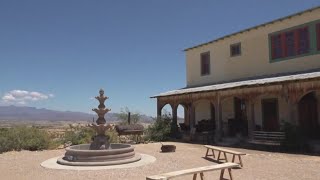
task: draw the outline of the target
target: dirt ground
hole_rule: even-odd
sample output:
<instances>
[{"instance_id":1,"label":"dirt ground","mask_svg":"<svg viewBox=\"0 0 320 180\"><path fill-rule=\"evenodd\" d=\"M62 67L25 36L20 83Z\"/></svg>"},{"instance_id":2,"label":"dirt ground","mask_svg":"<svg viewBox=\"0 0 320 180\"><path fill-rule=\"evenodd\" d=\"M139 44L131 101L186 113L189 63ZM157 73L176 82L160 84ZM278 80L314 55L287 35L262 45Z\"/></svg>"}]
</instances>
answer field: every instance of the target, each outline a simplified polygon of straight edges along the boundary
<instances>
[{"instance_id":1,"label":"dirt ground","mask_svg":"<svg viewBox=\"0 0 320 180\"><path fill-rule=\"evenodd\" d=\"M171 142L166 144L174 144L178 147L175 153L160 153L161 144L157 143L143 144L136 145L136 152L148 154L157 158L154 163L140 167L124 169L85 171L60 170L46 169L40 166L41 162L54 157L61 156L64 154L64 150L53 150L34 152L27 151L17 152L11 152L0 154L0 179L3 180L38 180L61 180L65 179L72 180L88 179L121 180L144 180L146 176L201 166L216 164L217 163L203 158L206 151L203 145ZM272 180L276 179L287 180L299 180L306 179L315 180L320 179L320 156L314 156L295 154L289 154L250 150L245 149L229 148L230 149L247 153L243 158L244 167L241 169L232 169L234 180L253 180L268 179ZM205 179L219 179L219 171L205 173ZM175 179L192 179L192 174Z\"/></svg>"}]
</instances>

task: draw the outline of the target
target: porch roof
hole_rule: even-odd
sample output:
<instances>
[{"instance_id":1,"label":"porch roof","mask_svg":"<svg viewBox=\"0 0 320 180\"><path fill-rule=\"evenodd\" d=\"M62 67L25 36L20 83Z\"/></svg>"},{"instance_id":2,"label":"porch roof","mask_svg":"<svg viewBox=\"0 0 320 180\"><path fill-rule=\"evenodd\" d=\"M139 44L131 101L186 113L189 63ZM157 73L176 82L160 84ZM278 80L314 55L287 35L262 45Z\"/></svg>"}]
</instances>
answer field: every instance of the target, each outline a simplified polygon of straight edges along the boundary
<instances>
[{"instance_id":1,"label":"porch roof","mask_svg":"<svg viewBox=\"0 0 320 180\"><path fill-rule=\"evenodd\" d=\"M151 97L152 98L153 98L178 95L194 93L213 91L223 90L236 88L243 87L257 86L271 84L280 83L290 81L295 81L311 79L318 78L320 77L320 71L316 71L318 72L300 73L302 74L285 75L281 76L264 78L249 80L245 80L233 82L223 83L203 86L190 88L186 88L175 90L165 92Z\"/></svg>"}]
</instances>

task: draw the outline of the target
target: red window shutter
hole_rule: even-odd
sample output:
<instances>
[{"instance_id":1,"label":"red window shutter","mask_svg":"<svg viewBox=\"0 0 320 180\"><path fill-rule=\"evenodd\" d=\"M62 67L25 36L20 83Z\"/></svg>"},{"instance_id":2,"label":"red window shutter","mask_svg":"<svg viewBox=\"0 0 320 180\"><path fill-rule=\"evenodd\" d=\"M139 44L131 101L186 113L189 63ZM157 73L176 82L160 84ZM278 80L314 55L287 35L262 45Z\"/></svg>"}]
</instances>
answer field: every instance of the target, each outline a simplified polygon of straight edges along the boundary
<instances>
[{"instance_id":1,"label":"red window shutter","mask_svg":"<svg viewBox=\"0 0 320 180\"><path fill-rule=\"evenodd\" d=\"M282 53L282 57L287 57L287 51L286 38L285 33L281 33L281 45Z\"/></svg>"},{"instance_id":2,"label":"red window shutter","mask_svg":"<svg viewBox=\"0 0 320 180\"><path fill-rule=\"evenodd\" d=\"M302 54L310 52L309 51L309 45L310 47L308 27L304 27L302 28L297 29L298 31L299 37L298 41L299 43L298 54Z\"/></svg>"},{"instance_id":3,"label":"red window shutter","mask_svg":"<svg viewBox=\"0 0 320 180\"><path fill-rule=\"evenodd\" d=\"M308 27L307 25L304 29L305 32L307 32L306 37L307 35L306 39L307 43L307 52L310 52L310 37L308 36L310 36L308 28Z\"/></svg>"},{"instance_id":4,"label":"red window shutter","mask_svg":"<svg viewBox=\"0 0 320 180\"><path fill-rule=\"evenodd\" d=\"M271 53L272 59L273 59L277 58L275 56L275 40L276 36L274 35L272 36L271 37Z\"/></svg>"},{"instance_id":5,"label":"red window shutter","mask_svg":"<svg viewBox=\"0 0 320 180\"><path fill-rule=\"evenodd\" d=\"M317 35L316 34L317 38L317 50L320 50L320 24L319 22L316 26L316 33Z\"/></svg>"},{"instance_id":6,"label":"red window shutter","mask_svg":"<svg viewBox=\"0 0 320 180\"><path fill-rule=\"evenodd\" d=\"M294 35L295 49L295 54L298 55L299 53L299 29L295 29L297 30L294 30Z\"/></svg>"},{"instance_id":7,"label":"red window shutter","mask_svg":"<svg viewBox=\"0 0 320 180\"><path fill-rule=\"evenodd\" d=\"M295 46L294 35L294 31L289 31L285 33L286 44L285 49L287 58L289 56L291 56L295 55Z\"/></svg>"}]
</instances>

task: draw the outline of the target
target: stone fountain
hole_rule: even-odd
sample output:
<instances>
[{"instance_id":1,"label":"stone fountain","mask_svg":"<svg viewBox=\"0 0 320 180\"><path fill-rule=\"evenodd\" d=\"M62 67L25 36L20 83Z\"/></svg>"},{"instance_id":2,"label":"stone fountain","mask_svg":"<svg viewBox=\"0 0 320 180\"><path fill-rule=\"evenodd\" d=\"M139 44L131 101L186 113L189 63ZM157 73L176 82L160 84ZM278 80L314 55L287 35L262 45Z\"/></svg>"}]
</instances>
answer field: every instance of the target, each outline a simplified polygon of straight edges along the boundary
<instances>
[{"instance_id":1,"label":"stone fountain","mask_svg":"<svg viewBox=\"0 0 320 180\"><path fill-rule=\"evenodd\" d=\"M104 103L108 98L107 96L104 96L104 90L100 88L99 95L100 96L94 97L100 102L99 107L91 110L98 114L98 118L95 125L94 123L87 125L96 131L96 135L93 139L93 142L90 144L84 144L71 146L66 148L66 152L64 157L58 159L57 163L64 165L77 166L99 166L116 165L130 163L138 161L142 158L140 155L135 153L134 148L129 144L114 144L109 142L109 138L105 134L107 130L111 128L110 124L106 124L106 121L104 117L106 113L112 109L107 109Z\"/></svg>"}]
</instances>

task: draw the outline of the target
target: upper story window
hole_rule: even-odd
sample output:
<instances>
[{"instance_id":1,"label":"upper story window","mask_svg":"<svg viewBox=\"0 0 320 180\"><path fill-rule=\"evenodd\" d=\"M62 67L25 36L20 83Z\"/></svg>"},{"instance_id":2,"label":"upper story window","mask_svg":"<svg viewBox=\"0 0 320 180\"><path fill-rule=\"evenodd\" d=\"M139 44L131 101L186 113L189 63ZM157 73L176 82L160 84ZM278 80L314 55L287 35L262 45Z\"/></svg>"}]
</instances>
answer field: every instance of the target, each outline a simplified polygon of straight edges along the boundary
<instances>
[{"instance_id":1,"label":"upper story window","mask_svg":"<svg viewBox=\"0 0 320 180\"><path fill-rule=\"evenodd\" d=\"M285 41L286 46L285 48L287 57L288 56L294 56L296 54L295 47L295 35L294 31L288 31L290 32L286 32L285 35Z\"/></svg>"},{"instance_id":2,"label":"upper story window","mask_svg":"<svg viewBox=\"0 0 320 180\"><path fill-rule=\"evenodd\" d=\"M281 58L282 56L282 50L283 52L282 47L281 34L277 35L275 35L271 37L272 47L272 59L274 59Z\"/></svg>"},{"instance_id":3,"label":"upper story window","mask_svg":"<svg viewBox=\"0 0 320 180\"><path fill-rule=\"evenodd\" d=\"M309 38L309 34L308 27L303 27L305 28L301 28L297 30L298 32L297 38L298 42L298 54L304 54L309 52L309 43L310 45Z\"/></svg>"},{"instance_id":4,"label":"upper story window","mask_svg":"<svg viewBox=\"0 0 320 180\"><path fill-rule=\"evenodd\" d=\"M316 23L316 28L317 42L317 50L320 51L320 23L318 23L317 25Z\"/></svg>"},{"instance_id":5,"label":"upper story window","mask_svg":"<svg viewBox=\"0 0 320 180\"><path fill-rule=\"evenodd\" d=\"M241 43L238 43L230 45L230 55L231 57L236 56L242 55L241 54Z\"/></svg>"},{"instance_id":6,"label":"upper story window","mask_svg":"<svg viewBox=\"0 0 320 180\"><path fill-rule=\"evenodd\" d=\"M210 74L210 52L204 52L206 53L201 53L200 58L201 56L201 76L208 75Z\"/></svg>"},{"instance_id":7,"label":"upper story window","mask_svg":"<svg viewBox=\"0 0 320 180\"><path fill-rule=\"evenodd\" d=\"M271 54L272 60L280 59L281 58L285 58L298 55L305 54L309 53L310 49L310 37L309 28L310 27L307 26L303 27L297 28L288 31L275 34L270 36L271 46Z\"/></svg>"}]
</instances>

